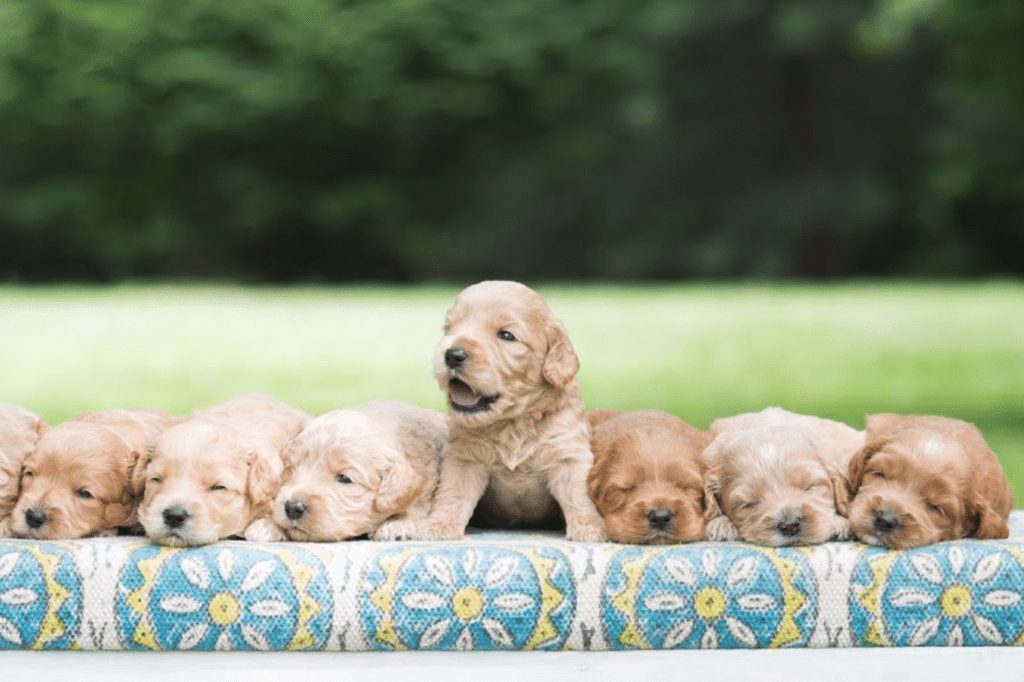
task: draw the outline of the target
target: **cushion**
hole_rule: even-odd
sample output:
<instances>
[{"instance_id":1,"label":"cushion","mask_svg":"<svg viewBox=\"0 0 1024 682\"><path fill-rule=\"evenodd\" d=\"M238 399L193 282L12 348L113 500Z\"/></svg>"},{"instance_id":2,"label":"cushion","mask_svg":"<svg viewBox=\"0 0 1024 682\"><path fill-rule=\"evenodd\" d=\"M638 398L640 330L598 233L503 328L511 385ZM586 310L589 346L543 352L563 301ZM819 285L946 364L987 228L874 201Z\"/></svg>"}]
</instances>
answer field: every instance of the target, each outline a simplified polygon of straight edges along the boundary
<instances>
[{"instance_id":1,"label":"cushion","mask_svg":"<svg viewBox=\"0 0 1024 682\"><path fill-rule=\"evenodd\" d=\"M461 542L433 543L356 541L336 544L223 542L202 548L180 549L156 547L139 538L102 538L57 542L0 540L0 649L198 650L593 650L620 649L1019 645L1024 642L1024 511L1012 515L1009 541L960 541L895 552L856 543L833 543L811 548L767 548L741 543L705 543L665 547L570 543L553 534L477 531Z\"/></svg>"}]
</instances>

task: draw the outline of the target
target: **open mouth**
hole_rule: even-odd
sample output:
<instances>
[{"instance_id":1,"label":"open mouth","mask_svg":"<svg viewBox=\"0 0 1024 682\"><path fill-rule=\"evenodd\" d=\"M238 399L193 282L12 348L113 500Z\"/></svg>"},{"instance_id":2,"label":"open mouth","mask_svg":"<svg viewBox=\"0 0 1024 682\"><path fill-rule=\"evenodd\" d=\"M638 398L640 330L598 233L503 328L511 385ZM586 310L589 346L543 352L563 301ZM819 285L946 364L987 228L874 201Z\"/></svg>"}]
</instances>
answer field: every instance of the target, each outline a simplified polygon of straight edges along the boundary
<instances>
[{"instance_id":1,"label":"open mouth","mask_svg":"<svg viewBox=\"0 0 1024 682\"><path fill-rule=\"evenodd\" d=\"M499 398L499 394L487 395L481 395L477 393L465 382L456 378L451 378L448 384L448 391L449 403L455 411L466 414L482 412L488 410L493 403Z\"/></svg>"}]
</instances>

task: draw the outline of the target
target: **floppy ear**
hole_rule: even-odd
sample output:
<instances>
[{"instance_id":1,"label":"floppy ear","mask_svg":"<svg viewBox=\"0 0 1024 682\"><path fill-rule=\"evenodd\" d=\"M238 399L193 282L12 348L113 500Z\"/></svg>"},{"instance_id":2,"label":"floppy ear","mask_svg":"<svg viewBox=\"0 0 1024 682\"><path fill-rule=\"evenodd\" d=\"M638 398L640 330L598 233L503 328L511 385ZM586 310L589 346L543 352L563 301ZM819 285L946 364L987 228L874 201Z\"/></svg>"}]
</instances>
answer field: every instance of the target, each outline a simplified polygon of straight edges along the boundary
<instances>
[{"instance_id":1,"label":"floppy ear","mask_svg":"<svg viewBox=\"0 0 1024 682\"><path fill-rule=\"evenodd\" d=\"M383 473L381 482L373 503L373 508L375 512L389 516L397 514L405 510L422 492L424 482L403 455L390 463Z\"/></svg>"},{"instance_id":2,"label":"floppy ear","mask_svg":"<svg viewBox=\"0 0 1024 682\"><path fill-rule=\"evenodd\" d=\"M282 465L271 458L261 456L254 452L249 454L249 470L247 480L247 488L248 496L254 506L261 506L270 503L276 495L281 484Z\"/></svg>"},{"instance_id":3,"label":"floppy ear","mask_svg":"<svg viewBox=\"0 0 1024 682\"><path fill-rule=\"evenodd\" d=\"M154 448L150 447L144 457L137 453L133 452L135 460L131 467L129 475L129 487L132 495L136 497L140 497L144 494L146 478L146 472L148 465L152 459Z\"/></svg>"},{"instance_id":4,"label":"floppy ear","mask_svg":"<svg viewBox=\"0 0 1024 682\"><path fill-rule=\"evenodd\" d=\"M849 496L855 496L863 479L864 471L867 463L871 456L875 454L881 445L877 443L869 442L856 453L851 459L849 463L847 477L847 484Z\"/></svg>"},{"instance_id":5,"label":"floppy ear","mask_svg":"<svg viewBox=\"0 0 1024 682\"><path fill-rule=\"evenodd\" d=\"M838 514L844 517L848 516L850 494L849 483L844 475L839 470L829 467L827 469L835 507Z\"/></svg>"},{"instance_id":6,"label":"floppy ear","mask_svg":"<svg viewBox=\"0 0 1024 682\"><path fill-rule=\"evenodd\" d=\"M545 381L556 388L561 389L568 385L576 375L579 369L579 360L568 338L567 332L561 323L556 321L551 330L548 351L545 357L542 371Z\"/></svg>"},{"instance_id":7,"label":"floppy ear","mask_svg":"<svg viewBox=\"0 0 1024 682\"><path fill-rule=\"evenodd\" d=\"M704 481L704 521L707 522L713 519L725 515L719 503L718 497L721 491L720 473L718 467L713 467L707 471Z\"/></svg>"},{"instance_id":8,"label":"floppy ear","mask_svg":"<svg viewBox=\"0 0 1024 682\"><path fill-rule=\"evenodd\" d=\"M974 509L970 512L974 515L973 524L973 531L969 533L969 537L980 539L1005 539L1009 537L1009 527L1006 519L995 512L987 500L976 498L970 506Z\"/></svg>"},{"instance_id":9,"label":"floppy ear","mask_svg":"<svg viewBox=\"0 0 1024 682\"><path fill-rule=\"evenodd\" d=\"M130 454L130 461L124 493L122 500L129 503L133 498L139 497L144 489L145 475L141 476L138 483L136 477L136 469L143 468L144 470L145 466L140 452L133 449ZM136 489L139 484L143 485L141 489Z\"/></svg>"},{"instance_id":10,"label":"floppy ear","mask_svg":"<svg viewBox=\"0 0 1024 682\"><path fill-rule=\"evenodd\" d=\"M607 439L596 438L592 444L593 458L593 462L587 476L586 484L589 497L596 503L599 498L602 491L604 481L607 477L611 459Z\"/></svg>"}]
</instances>

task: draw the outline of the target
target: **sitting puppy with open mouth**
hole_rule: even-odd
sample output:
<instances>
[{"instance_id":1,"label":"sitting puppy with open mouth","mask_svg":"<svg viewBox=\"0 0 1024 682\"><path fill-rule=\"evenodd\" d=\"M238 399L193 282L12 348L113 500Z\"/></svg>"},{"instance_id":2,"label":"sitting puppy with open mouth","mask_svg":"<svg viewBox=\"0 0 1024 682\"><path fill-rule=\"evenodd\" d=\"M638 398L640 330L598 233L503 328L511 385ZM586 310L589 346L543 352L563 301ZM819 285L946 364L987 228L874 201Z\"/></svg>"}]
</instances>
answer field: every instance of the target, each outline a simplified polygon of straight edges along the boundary
<instances>
[{"instance_id":1,"label":"sitting puppy with open mouth","mask_svg":"<svg viewBox=\"0 0 1024 682\"><path fill-rule=\"evenodd\" d=\"M19 494L22 470L25 461L35 448L36 444L46 427L40 417L20 406L7 403L0 403L0 537L9 537L11 533L11 516Z\"/></svg>"},{"instance_id":2,"label":"sitting puppy with open mouth","mask_svg":"<svg viewBox=\"0 0 1024 682\"><path fill-rule=\"evenodd\" d=\"M402 538L429 514L447 433L447 423L441 413L394 401L375 401L334 411L312 419L304 428L290 448L285 479L273 505L273 519L289 539L304 541L339 541L367 535L376 540L393 540Z\"/></svg>"},{"instance_id":3,"label":"sitting puppy with open mouth","mask_svg":"<svg viewBox=\"0 0 1024 682\"><path fill-rule=\"evenodd\" d=\"M84 414L50 428L40 438L34 451L25 461L20 496L12 516L12 530L20 537L44 539L65 539L114 534L120 529L138 533L136 510L141 492L132 485L132 475L140 459L175 420L165 412L153 409L125 410L114 409Z\"/></svg>"},{"instance_id":4,"label":"sitting puppy with open mouth","mask_svg":"<svg viewBox=\"0 0 1024 682\"><path fill-rule=\"evenodd\" d=\"M848 489L845 475L851 458L863 444L863 434L842 423L816 417L796 414L777 408L768 408L760 412L744 414L715 421L710 430L713 440L703 454L709 468L706 481L709 506L713 505L707 525L707 537L711 540L732 540L738 538L767 546L806 545L848 539L850 532L847 518Z\"/></svg>"},{"instance_id":5,"label":"sitting puppy with open mouth","mask_svg":"<svg viewBox=\"0 0 1024 682\"><path fill-rule=\"evenodd\" d=\"M575 377L580 364L565 330L540 295L522 284L508 281L484 281L460 292L445 318L443 336L435 352L434 375L449 399L449 435L430 519L410 535L422 539L460 539L474 511L485 524L500 527L560 525L559 512L564 518L567 539L579 541L604 541L604 525L586 491L586 479L593 458L589 441L589 429Z\"/></svg>"},{"instance_id":6,"label":"sitting puppy with open mouth","mask_svg":"<svg viewBox=\"0 0 1024 682\"><path fill-rule=\"evenodd\" d=\"M707 435L672 415L653 410L617 414L604 411L587 414L594 428L592 439L594 464L588 477L588 490L605 522L609 538L615 542L630 544L667 544L699 541L705 537L704 517L707 511L704 486L705 465L700 455L710 440Z\"/></svg>"},{"instance_id":7,"label":"sitting puppy with open mouth","mask_svg":"<svg viewBox=\"0 0 1024 682\"><path fill-rule=\"evenodd\" d=\"M1008 516L1014 505L1013 494L997 457L974 425L964 421L936 416L903 416L885 413L872 415L867 418L865 445L850 462L849 476L852 493L849 518L854 535L865 543L900 549L962 538L1003 539L1009 536Z\"/></svg>"},{"instance_id":8,"label":"sitting puppy with open mouth","mask_svg":"<svg viewBox=\"0 0 1024 682\"><path fill-rule=\"evenodd\" d=\"M145 492L137 514L147 534L154 543L177 546L202 545L237 536L250 540L276 540L281 536L270 515L271 504L278 491L284 469L284 450L309 419L305 413L269 396L244 395L193 413L184 421L165 432L156 444L147 460L136 468L134 479L136 488Z\"/></svg>"}]
</instances>

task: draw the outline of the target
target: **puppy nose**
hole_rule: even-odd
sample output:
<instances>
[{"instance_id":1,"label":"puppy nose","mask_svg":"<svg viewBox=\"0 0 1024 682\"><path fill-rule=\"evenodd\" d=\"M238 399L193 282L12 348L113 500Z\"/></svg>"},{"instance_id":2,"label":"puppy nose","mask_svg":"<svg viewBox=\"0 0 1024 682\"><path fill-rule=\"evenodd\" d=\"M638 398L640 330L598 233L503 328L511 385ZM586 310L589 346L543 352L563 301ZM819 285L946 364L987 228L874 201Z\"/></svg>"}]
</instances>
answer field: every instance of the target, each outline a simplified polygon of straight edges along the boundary
<instances>
[{"instance_id":1,"label":"puppy nose","mask_svg":"<svg viewBox=\"0 0 1024 682\"><path fill-rule=\"evenodd\" d=\"M799 514L791 512L786 512L778 522L776 526L778 532L785 536L790 537L798 535L802 529L803 517Z\"/></svg>"},{"instance_id":2,"label":"puppy nose","mask_svg":"<svg viewBox=\"0 0 1024 682\"><path fill-rule=\"evenodd\" d=\"M288 500L285 504L285 512L287 517L292 520L298 520L304 515L308 508L306 504L295 500Z\"/></svg>"},{"instance_id":3,"label":"puppy nose","mask_svg":"<svg viewBox=\"0 0 1024 682\"><path fill-rule=\"evenodd\" d=\"M898 527L899 521L895 515L891 511L876 510L874 514L873 524L875 529L882 533L889 533Z\"/></svg>"},{"instance_id":4,"label":"puppy nose","mask_svg":"<svg viewBox=\"0 0 1024 682\"><path fill-rule=\"evenodd\" d=\"M178 528L184 524L189 517L188 511L179 506L173 506L163 510L162 515L165 523L168 528Z\"/></svg>"},{"instance_id":5,"label":"puppy nose","mask_svg":"<svg viewBox=\"0 0 1024 682\"><path fill-rule=\"evenodd\" d=\"M25 511L25 519L26 523L30 528L37 529L41 528L47 522L47 515L42 511L36 508L30 508Z\"/></svg>"},{"instance_id":6,"label":"puppy nose","mask_svg":"<svg viewBox=\"0 0 1024 682\"><path fill-rule=\"evenodd\" d=\"M650 527L655 530L665 530L671 522L674 516L673 512L666 508L657 508L650 511L647 516Z\"/></svg>"},{"instance_id":7,"label":"puppy nose","mask_svg":"<svg viewBox=\"0 0 1024 682\"><path fill-rule=\"evenodd\" d=\"M468 354L465 349L458 347L453 347L446 350L444 355L445 363L448 367L453 369L459 367L468 358Z\"/></svg>"}]
</instances>

